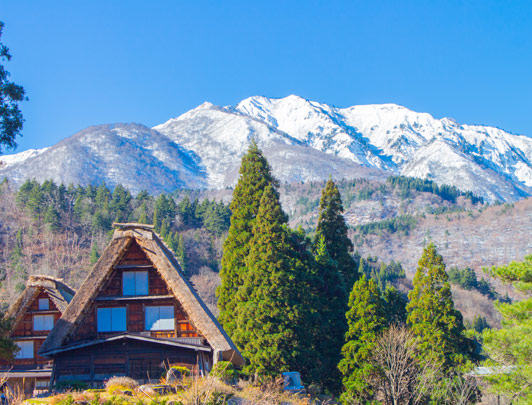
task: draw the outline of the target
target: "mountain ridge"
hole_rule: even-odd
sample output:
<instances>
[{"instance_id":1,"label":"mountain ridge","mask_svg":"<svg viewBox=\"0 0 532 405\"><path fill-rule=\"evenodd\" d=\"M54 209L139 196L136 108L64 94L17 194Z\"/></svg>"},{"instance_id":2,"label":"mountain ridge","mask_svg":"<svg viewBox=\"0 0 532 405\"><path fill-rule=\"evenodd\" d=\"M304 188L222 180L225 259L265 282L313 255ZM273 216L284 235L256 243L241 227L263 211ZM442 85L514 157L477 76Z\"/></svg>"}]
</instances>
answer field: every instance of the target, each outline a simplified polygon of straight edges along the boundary
<instances>
[{"instance_id":1,"label":"mountain ridge","mask_svg":"<svg viewBox=\"0 0 532 405\"><path fill-rule=\"evenodd\" d=\"M57 181L85 184L104 181L111 185L120 183L137 192L144 188L155 193L178 188L223 188L235 185L240 159L253 137L272 163L273 173L282 181L308 181L329 178L385 177L389 175L401 175L430 179L439 184L448 184L482 196L488 201L514 201L532 195L532 137L516 135L491 126L461 124L451 118L436 119L430 113L419 113L397 104L372 104L340 108L291 95L283 98L249 97L232 106L217 106L208 102L151 128L136 124L108 124L106 132L101 126L89 127L70 137L72 148L62 149L65 140L51 147L1 157L0 176L5 176L17 183L32 177L43 180L47 176ZM141 178L139 182L130 178L131 171ZM74 162L88 169L80 173ZM150 181L149 169L155 173ZM58 173L57 165L64 168ZM107 151L106 142L112 146ZM91 141L99 147L91 147Z\"/></svg>"}]
</instances>

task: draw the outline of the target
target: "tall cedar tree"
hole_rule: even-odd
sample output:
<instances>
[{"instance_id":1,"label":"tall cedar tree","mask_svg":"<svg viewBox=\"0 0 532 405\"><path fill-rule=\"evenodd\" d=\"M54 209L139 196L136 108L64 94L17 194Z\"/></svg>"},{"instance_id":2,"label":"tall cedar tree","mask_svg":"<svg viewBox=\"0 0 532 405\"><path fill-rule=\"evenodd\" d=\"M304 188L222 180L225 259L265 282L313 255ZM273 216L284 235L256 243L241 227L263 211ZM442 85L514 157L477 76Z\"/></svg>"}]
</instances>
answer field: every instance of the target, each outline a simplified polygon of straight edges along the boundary
<instances>
[{"instance_id":1,"label":"tall cedar tree","mask_svg":"<svg viewBox=\"0 0 532 405\"><path fill-rule=\"evenodd\" d=\"M320 384L335 393L339 392L341 385L341 376L337 367L341 357L341 348L344 342L344 336L347 329L347 324L345 314L347 310L347 295L343 278L338 269L336 264L329 255L323 234L319 234L315 247L315 264L316 272L313 294L317 301L315 305L317 314L314 335L315 345L313 349L318 353L316 365L316 375Z\"/></svg>"},{"instance_id":2,"label":"tall cedar tree","mask_svg":"<svg viewBox=\"0 0 532 405\"><path fill-rule=\"evenodd\" d=\"M271 186L277 187L277 181L271 176L270 166L253 140L247 152L243 157L240 169L240 176L234 191L230 208L232 213L229 231L223 247L223 254L220 273L221 283L217 290L219 314L219 320L228 334L232 336L235 326L235 319L234 312L236 304L236 294L243 282L243 277L246 271L246 258L249 253L253 227L259 209L260 201L266 187Z\"/></svg>"},{"instance_id":3,"label":"tall cedar tree","mask_svg":"<svg viewBox=\"0 0 532 405\"><path fill-rule=\"evenodd\" d=\"M303 345L299 340L301 320L304 316L304 306L302 305L299 267L294 261L295 253L289 241L289 232L285 225L287 218L280 207L278 192L269 184L264 191L257 216L253 227L249 253L245 262L247 270L243 277L243 285L238 293L238 303L233 314L237 321L233 335L236 343L242 350L242 354L249 361L245 371L259 375L270 377L278 376L280 372L296 369Z\"/></svg>"},{"instance_id":4,"label":"tall cedar tree","mask_svg":"<svg viewBox=\"0 0 532 405\"><path fill-rule=\"evenodd\" d=\"M323 235L329 255L337 264L339 270L343 276L348 290L350 290L353 284L358 278L358 269L359 265L352 255L353 249L353 242L348 238L347 231L347 227L343 215L344 209L339 191L335 183L330 178L322 192L320 202L318 223L316 232L318 241L320 235Z\"/></svg>"},{"instance_id":5,"label":"tall cedar tree","mask_svg":"<svg viewBox=\"0 0 532 405\"><path fill-rule=\"evenodd\" d=\"M344 391L341 397L343 403L365 403L372 400L375 394L371 384L373 377L377 371L370 360L372 352L377 336L387 325L385 309L385 304L381 296L381 292L373 279L368 280L364 274L354 285L349 298L349 308L346 314L348 330L344 338L346 342L342 348L342 359L338 366L344 377L343 379Z\"/></svg>"},{"instance_id":6,"label":"tall cedar tree","mask_svg":"<svg viewBox=\"0 0 532 405\"><path fill-rule=\"evenodd\" d=\"M408 294L409 300L407 307L407 323L419 342L420 359L433 359L442 366L444 372L465 364L472 351L472 343L464 337L463 317L459 311L455 309L443 258L437 253L435 245L431 243L424 250L413 281L413 290Z\"/></svg>"},{"instance_id":7,"label":"tall cedar tree","mask_svg":"<svg viewBox=\"0 0 532 405\"><path fill-rule=\"evenodd\" d=\"M496 370L503 370L501 374L493 374L487 378L491 390L510 399L510 403L521 404L532 404L532 268L532 255L527 255L522 262L512 262L505 266L495 267L490 270L491 275L512 284L526 296L522 300L512 303L499 303L496 307L503 317L501 329L488 329L484 331L483 336L484 343L483 348L490 358L485 365L492 366Z\"/></svg>"}]
</instances>

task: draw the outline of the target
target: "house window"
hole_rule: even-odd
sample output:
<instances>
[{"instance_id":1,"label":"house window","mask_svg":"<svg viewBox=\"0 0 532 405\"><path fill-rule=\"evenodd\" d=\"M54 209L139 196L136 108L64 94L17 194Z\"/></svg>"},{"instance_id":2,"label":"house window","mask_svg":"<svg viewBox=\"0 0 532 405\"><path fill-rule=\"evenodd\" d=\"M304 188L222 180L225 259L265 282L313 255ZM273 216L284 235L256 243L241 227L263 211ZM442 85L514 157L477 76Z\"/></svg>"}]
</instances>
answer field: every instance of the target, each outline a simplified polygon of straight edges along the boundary
<instances>
[{"instance_id":1,"label":"house window","mask_svg":"<svg viewBox=\"0 0 532 405\"><path fill-rule=\"evenodd\" d=\"M128 271L123 273L123 296L131 296L148 295L148 271Z\"/></svg>"},{"instance_id":2,"label":"house window","mask_svg":"<svg viewBox=\"0 0 532 405\"><path fill-rule=\"evenodd\" d=\"M126 307L117 307L113 308L97 308L97 328L98 332L119 332L127 330L126 319Z\"/></svg>"},{"instance_id":3,"label":"house window","mask_svg":"<svg viewBox=\"0 0 532 405\"><path fill-rule=\"evenodd\" d=\"M33 327L34 331L48 331L52 329L54 324L54 315L34 315L33 318Z\"/></svg>"},{"instance_id":4,"label":"house window","mask_svg":"<svg viewBox=\"0 0 532 405\"><path fill-rule=\"evenodd\" d=\"M34 358L34 342L30 340L31 341L15 341L15 343L20 349L15 358L18 359L30 359Z\"/></svg>"},{"instance_id":5,"label":"house window","mask_svg":"<svg viewBox=\"0 0 532 405\"><path fill-rule=\"evenodd\" d=\"M145 309L145 329L154 331L167 330L174 330L174 306L146 306Z\"/></svg>"},{"instance_id":6,"label":"house window","mask_svg":"<svg viewBox=\"0 0 532 405\"><path fill-rule=\"evenodd\" d=\"M49 310L49 299L47 298L40 298L38 302L39 308L39 310Z\"/></svg>"},{"instance_id":7,"label":"house window","mask_svg":"<svg viewBox=\"0 0 532 405\"><path fill-rule=\"evenodd\" d=\"M44 390L49 388L49 380L37 380L35 386L36 389Z\"/></svg>"}]
</instances>

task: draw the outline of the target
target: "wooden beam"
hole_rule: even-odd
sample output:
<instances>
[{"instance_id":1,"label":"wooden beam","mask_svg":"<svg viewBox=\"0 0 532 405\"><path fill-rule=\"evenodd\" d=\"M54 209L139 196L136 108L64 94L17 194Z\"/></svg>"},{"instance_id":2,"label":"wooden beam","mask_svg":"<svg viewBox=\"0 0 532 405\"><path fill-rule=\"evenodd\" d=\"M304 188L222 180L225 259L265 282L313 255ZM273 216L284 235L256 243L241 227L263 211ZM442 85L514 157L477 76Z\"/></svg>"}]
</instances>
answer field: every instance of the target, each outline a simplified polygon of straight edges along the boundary
<instances>
[{"instance_id":1,"label":"wooden beam","mask_svg":"<svg viewBox=\"0 0 532 405\"><path fill-rule=\"evenodd\" d=\"M144 296L111 296L107 297L103 296L94 298L94 301L124 301L145 300L159 300L173 298L175 297L172 295L146 295Z\"/></svg>"}]
</instances>

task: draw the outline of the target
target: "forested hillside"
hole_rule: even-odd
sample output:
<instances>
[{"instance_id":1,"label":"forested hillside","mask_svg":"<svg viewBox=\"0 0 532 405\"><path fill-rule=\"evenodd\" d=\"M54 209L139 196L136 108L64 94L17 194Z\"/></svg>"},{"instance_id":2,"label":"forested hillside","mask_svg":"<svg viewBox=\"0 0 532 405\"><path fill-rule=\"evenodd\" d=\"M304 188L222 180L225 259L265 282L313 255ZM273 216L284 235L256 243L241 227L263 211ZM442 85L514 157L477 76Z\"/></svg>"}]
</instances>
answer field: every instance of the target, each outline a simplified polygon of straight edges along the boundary
<instances>
[{"instance_id":1,"label":"forested hillside","mask_svg":"<svg viewBox=\"0 0 532 405\"><path fill-rule=\"evenodd\" d=\"M121 185L111 189L105 185L81 187L58 185L50 181L41 184L30 180L17 190L4 180L0 189L0 266L3 301L9 300L20 290L29 274L47 274L64 278L75 287L79 286L110 237L113 222L137 222L155 224L157 230L177 256L186 272L210 307L216 312L214 291L218 284L222 246L230 221L229 201L232 189L212 191L182 190L156 196L143 192L134 196ZM500 263L524 256L527 245L517 245L509 232L496 233L496 222L489 222L483 217L496 215L498 221L516 221L516 229L523 229L531 218L526 213L527 200L512 206L507 205L490 207L484 204L480 198L452 187L438 186L430 181L391 176L387 181L363 180L344 180L337 183L345 208L345 216L357 255L364 258L365 273L381 280L391 280L406 292L424 243L431 240L436 243L448 265L462 269L471 268L480 282L484 277L480 266ZM281 201L293 228L300 226L312 237L316 225L320 193L326 182L284 184L280 187ZM471 322L477 313L483 313L492 324L498 322L492 310L493 294L473 288L461 288L456 282L454 292L459 306ZM468 253L467 247L479 242L478 232L487 232L492 238L482 238L485 253L480 259ZM504 297L508 291L498 284L498 297ZM460 229L459 238L451 229ZM479 231L480 222L488 228ZM516 246L505 252L503 246Z\"/></svg>"}]
</instances>

